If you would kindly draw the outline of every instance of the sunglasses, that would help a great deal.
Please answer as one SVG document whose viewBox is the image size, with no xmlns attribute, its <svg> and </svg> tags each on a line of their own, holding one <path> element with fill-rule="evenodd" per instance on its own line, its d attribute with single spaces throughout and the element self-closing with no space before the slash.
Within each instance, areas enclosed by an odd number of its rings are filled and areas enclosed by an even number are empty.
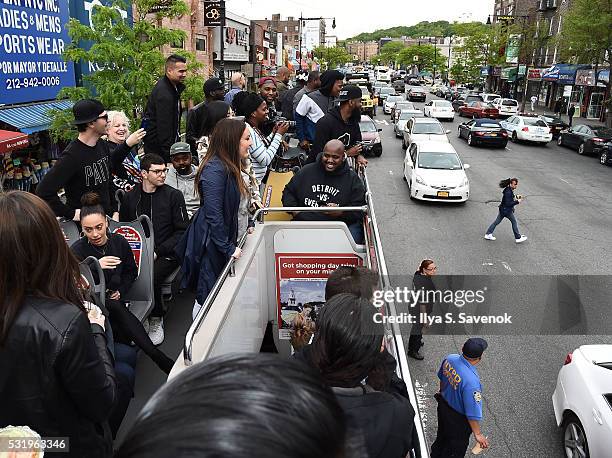
<svg viewBox="0 0 612 458">
<path fill-rule="evenodd" d="M 105 115 L 100 116 L 97 118 L 96 119 L 96 120 L 101 119 L 105 119 L 103 120 L 108 121 L 108 118 L 109 120 L 108 114 L 103 114 Z"/>
</svg>

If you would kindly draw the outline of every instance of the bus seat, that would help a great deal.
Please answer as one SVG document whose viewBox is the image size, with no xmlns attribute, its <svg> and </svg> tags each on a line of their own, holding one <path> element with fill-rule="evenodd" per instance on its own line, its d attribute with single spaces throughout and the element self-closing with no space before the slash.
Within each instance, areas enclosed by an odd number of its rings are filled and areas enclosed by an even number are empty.
<svg viewBox="0 0 612 458">
<path fill-rule="evenodd" d="M 125 237 L 131 247 L 138 269 L 138 275 L 134 283 L 126 295 L 121 298 L 130 302 L 129 308 L 132 313 L 141 321 L 147 318 L 153 306 L 153 276 L 154 254 L 154 236 L 151 220 L 145 215 L 140 215 L 137 220 L 130 222 L 119 222 L 109 219 L 109 230 L 113 233 L 118 233 Z"/>
<path fill-rule="evenodd" d="M 294 172 L 285 172 L 283 173 L 271 171 L 270 170 L 262 197 L 263 207 L 282 207 L 282 195 L 285 187 L 294 175 Z M 265 214 L 264 221 L 288 221 L 292 220 L 292 215 L 288 213 L 277 212 L 273 213 Z"/>
<path fill-rule="evenodd" d="M 64 236 L 65 240 L 69 247 L 73 245 L 80 237 L 80 232 L 77 225 L 75 221 L 63 218 L 59 220 L 60 227 Z"/>
</svg>

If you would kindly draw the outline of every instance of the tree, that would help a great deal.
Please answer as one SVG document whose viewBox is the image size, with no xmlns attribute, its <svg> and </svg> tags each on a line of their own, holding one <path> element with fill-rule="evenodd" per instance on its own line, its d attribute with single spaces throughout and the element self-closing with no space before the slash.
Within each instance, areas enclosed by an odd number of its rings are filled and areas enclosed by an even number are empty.
<svg viewBox="0 0 612 458">
<path fill-rule="evenodd" d="M 376 41 L 382 38 L 388 37 L 392 38 L 409 37 L 434 36 L 450 36 L 454 34 L 453 25 L 446 21 L 439 21 L 433 22 L 424 21 L 412 26 L 400 26 L 384 29 L 380 29 L 370 33 L 361 33 L 347 41 Z"/>
<path fill-rule="evenodd" d="M 556 41 L 561 55 L 560 61 L 570 61 L 576 63 L 594 64 L 596 69 L 602 66 L 610 67 L 612 63 L 612 2 L 608 0 L 573 0 L 564 18 L 562 30 Z M 608 113 L 612 112 L 612 98 L 608 97 L 605 102 Z M 606 85 L 608 95 L 611 90 L 610 77 Z M 610 114 L 607 118 L 608 125 L 612 125 L 612 120 Z"/>
<path fill-rule="evenodd" d="M 400 65 L 407 67 L 414 65 L 418 67 L 419 71 L 436 71 L 436 74 L 442 74 L 447 65 L 447 61 L 446 57 L 442 55 L 440 48 L 434 46 L 426 42 L 423 44 L 406 47 L 399 52 L 397 60 Z"/>
<path fill-rule="evenodd" d="M 402 42 L 396 41 L 392 41 L 385 44 L 381 49 L 378 55 L 378 63 L 385 65 L 394 65 L 397 61 L 399 52 L 405 48 L 405 46 Z"/>
<path fill-rule="evenodd" d="M 335 47 L 330 47 L 321 46 L 314 48 L 313 55 L 326 63 L 326 69 L 335 68 L 348 62 L 353 60 L 351 55 L 347 51 L 345 48 L 337 46 Z"/>
<path fill-rule="evenodd" d="M 100 100 L 104 106 L 125 112 L 133 125 L 137 125 L 152 89 L 158 78 L 163 74 L 164 56 L 161 50 L 164 45 L 181 42 L 185 39 L 186 34 L 181 30 L 173 30 L 159 26 L 164 17 L 174 19 L 190 12 L 182 0 L 171 0 L 165 3 L 167 9 L 155 13 L 151 13 L 153 7 L 159 5 L 159 0 L 135 0 L 131 3 L 121 0 L 116 0 L 112 6 L 95 6 L 92 15 L 92 28 L 72 18 L 67 25 L 71 43 L 63 55 L 64 60 L 80 61 L 86 66 L 90 61 L 97 70 L 84 77 L 84 87 L 62 88 L 57 98 L 68 98 L 73 101 L 94 96 Z M 190 53 L 179 49 L 176 53 L 185 56 L 188 60 L 189 76 L 186 81 L 187 88 L 183 93 L 183 99 L 203 100 L 203 77 L 196 73 L 201 66 Z M 74 139 L 75 133 L 69 126 L 71 118 L 70 110 L 64 111 L 55 110 L 50 113 L 52 118 L 52 131 L 54 138 Z M 122 19 L 118 7 L 125 9 L 134 6 L 134 18 L 132 27 Z M 92 43 L 89 48 L 82 47 L 84 42 Z"/>
</svg>

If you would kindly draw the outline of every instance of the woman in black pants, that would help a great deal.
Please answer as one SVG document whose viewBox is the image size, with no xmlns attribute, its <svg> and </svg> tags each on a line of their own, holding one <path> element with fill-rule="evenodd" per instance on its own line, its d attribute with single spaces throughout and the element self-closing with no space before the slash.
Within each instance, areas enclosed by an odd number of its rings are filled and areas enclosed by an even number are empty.
<svg viewBox="0 0 612 458">
<path fill-rule="evenodd" d="M 408 346 L 408 356 L 418 360 L 423 360 L 424 356 L 419 351 L 423 344 L 422 336 L 423 332 L 423 327 L 427 327 L 427 323 L 421 323 L 422 312 L 428 315 L 432 314 L 433 303 L 430 296 L 435 290 L 435 286 L 431 277 L 437 273 L 437 267 L 432 259 L 424 259 L 421 263 L 413 278 L 413 289 L 415 292 L 422 291 L 420 298 L 417 304 L 411 309 L 411 313 L 415 320 L 412 326 Z"/>
<path fill-rule="evenodd" d="M 108 230 L 108 223 L 103 209 L 100 204 L 98 195 L 94 193 L 86 193 L 81 200 L 82 206 L 80 220 L 84 236 L 71 247 L 73 251 L 81 261 L 90 256 L 97 258 L 104 272 L 106 287 L 106 305 L 108 309 L 113 329 L 115 341 L 128 344 L 132 341 L 145 352 L 158 366 L 161 370 L 168 374 L 175 362 L 167 356 L 152 343 L 142 324 L 129 310 L 121 299 L 127 293 L 137 277 L 138 273 L 134 258 L 129 244 L 125 238 L 118 234 L 111 234 Z"/>
</svg>

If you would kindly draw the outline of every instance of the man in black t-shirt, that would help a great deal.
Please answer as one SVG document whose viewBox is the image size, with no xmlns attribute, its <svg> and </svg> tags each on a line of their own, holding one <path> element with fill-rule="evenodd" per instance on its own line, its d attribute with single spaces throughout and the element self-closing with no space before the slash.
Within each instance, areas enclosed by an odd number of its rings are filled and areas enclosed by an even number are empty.
<svg viewBox="0 0 612 458">
<path fill-rule="evenodd" d="M 107 214 L 116 218 L 117 206 L 114 198 L 111 194 L 111 171 L 115 172 L 123 167 L 122 163 L 132 147 L 139 143 L 147 133 L 141 128 L 129 136 L 123 144 L 118 146 L 111 152 L 108 143 L 100 138 L 107 132 L 108 116 L 104 107 L 99 101 L 92 99 L 83 99 L 73 105 L 74 122 L 79 133 L 77 138 L 68 145 L 57 162 L 44 177 L 37 188 L 37 195 L 47 202 L 57 216 L 80 221 L 81 197 L 88 192 L 95 192 L 101 197 L 101 204 Z M 65 192 L 66 204 L 59 199 L 58 191 L 63 188 Z"/>
</svg>

